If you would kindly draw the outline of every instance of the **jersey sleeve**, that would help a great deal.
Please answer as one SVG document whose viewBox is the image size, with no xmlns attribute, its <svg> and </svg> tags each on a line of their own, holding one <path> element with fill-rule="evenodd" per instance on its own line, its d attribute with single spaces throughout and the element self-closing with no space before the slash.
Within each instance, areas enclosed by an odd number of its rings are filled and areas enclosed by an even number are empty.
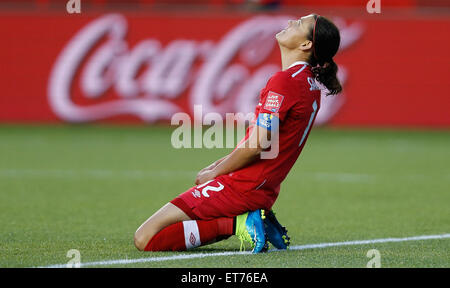
<svg viewBox="0 0 450 288">
<path fill-rule="evenodd" d="M 282 122 L 283 122 L 288 112 L 294 105 L 298 101 L 298 97 L 296 97 L 295 89 L 292 88 L 292 84 L 286 74 L 281 73 L 277 73 L 270 79 L 266 86 L 265 91 L 262 96 L 261 102 L 261 108 L 259 111 L 260 114 L 272 114 L 271 116 L 276 117 Z"/>
</svg>

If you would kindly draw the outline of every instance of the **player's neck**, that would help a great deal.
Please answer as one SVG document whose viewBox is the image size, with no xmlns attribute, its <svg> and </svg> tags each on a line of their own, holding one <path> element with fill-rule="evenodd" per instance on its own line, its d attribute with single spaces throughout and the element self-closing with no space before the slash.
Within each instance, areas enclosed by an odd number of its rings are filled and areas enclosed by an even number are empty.
<svg viewBox="0 0 450 288">
<path fill-rule="evenodd" d="M 290 51 L 286 49 L 281 49 L 281 57 L 282 69 L 283 71 L 287 69 L 294 63 L 299 61 L 308 62 L 308 56 L 303 53 L 299 53 L 296 51 Z"/>
</svg>

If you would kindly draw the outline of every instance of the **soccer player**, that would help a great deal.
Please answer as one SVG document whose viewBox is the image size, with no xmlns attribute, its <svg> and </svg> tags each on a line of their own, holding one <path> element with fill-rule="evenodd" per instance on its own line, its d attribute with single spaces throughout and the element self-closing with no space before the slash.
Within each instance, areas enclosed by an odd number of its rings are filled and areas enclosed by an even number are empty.
<svg viewBox="0 0 450 288">
<path fill-rule="evenodd" d="M 224 239 L 236 234 L 241 240 L 241 247 L 245 240 L 253 247 L 253 253 L 258 253 L 267 249 L 267 240 L 279 249 L 286 249 L 289 243 L 286 229 L 279 224 L 271 209 L 280 191 L 280 186 L 303 149 L 319 109 L 321 92 L 316 80 L 326 87 L 329 94 L 338 94 L 342 89 L 336 75 L 338 69 L 333 59 L 340 45 L 340 36 L 338 28 L 327 18 L 312 13 L 297 20 L 290 20 L 287 27 L 275 35 L 281 51 L 282 70 L 272 76 L 260 94 L 260 98 L 255 110 L 256 117 L 247 130 L 245 137 L 230 154 L 201 170 L 196 177 L 195 186 L 180 195 L 157 211 L 138 228 L 134 236 L 135 245 L 139 250 L 150 251 L 182 251 Z M 265 139 L 271 139 L 276 134 L 278 139 L 277 144 L 278 154 L 274 157 L 263 158 L 262 154 L 266 151 L 262 144 Z"/>
</svg>

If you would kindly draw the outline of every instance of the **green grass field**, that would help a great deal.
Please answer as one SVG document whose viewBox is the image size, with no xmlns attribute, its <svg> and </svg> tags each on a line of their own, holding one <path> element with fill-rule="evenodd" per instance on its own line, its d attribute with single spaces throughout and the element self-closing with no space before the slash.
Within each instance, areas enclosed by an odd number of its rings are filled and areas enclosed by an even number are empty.
<svg viewBox="0 0 450 288">
<path fill-rule="evenodd" d="M 126 259 L 165 257 L 238 251 L 240 243 L 236 237 L 211 245 L 180 253 L 150 253 L 137 251 L 133 244 L 133 235 L 138 226 L 161 206 L 192 186 L 198 170 L 227 153 L 230 149 L 173 149 L 170 143 L 171 129 L 166 127 L 82 126 L 0 126 L 0 267 L 32 267 L 68 263 L 67 251 L 74 248 L 80 251 L 82 263 Z M 450 131 L 357 130 L 314 128 L 302 154 L 282 186 L 279 198 L 274 206 L 278 219 L 288 228 L 292 246 L 309 244 L 450 233 Z M 108 265 L 98 264 L 92 267 L 365 267 L 370 258 L 365 255 L 369 249 L 379 249 L 382 267 L 450 267 L 450 238 L 431 240 L 340 246 L 326 248 L 282 251 L 256 255 L 240 254 L 189 259 L 169 258 L 163 261 Z"/>
</svg>

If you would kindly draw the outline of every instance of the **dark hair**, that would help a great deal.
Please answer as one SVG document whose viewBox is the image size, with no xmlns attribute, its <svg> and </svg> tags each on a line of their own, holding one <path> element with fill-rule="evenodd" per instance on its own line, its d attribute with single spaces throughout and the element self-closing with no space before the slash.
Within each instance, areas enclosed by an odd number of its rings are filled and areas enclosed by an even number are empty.
<svg viewBox="0 0 450 288">
<path fill-rule="evenodd" d="M 313 68 L 312 69 L 316 79 L 328 89 L 327 95 L 336 94 L 340 93 L 342 91 L 342 87 L 336 75 L 338 70 L 338 67 L 333 59 L 339 48 L 340 42 L 340 34 L 338 28 L 328 19 L 322 16 L 314 15 L 315 23 L 311 28 L 310 34 L 308 36 L 309 40 L 313 41 L 313 52 L 310 57 L 309 62 Z"/>
</svg>

